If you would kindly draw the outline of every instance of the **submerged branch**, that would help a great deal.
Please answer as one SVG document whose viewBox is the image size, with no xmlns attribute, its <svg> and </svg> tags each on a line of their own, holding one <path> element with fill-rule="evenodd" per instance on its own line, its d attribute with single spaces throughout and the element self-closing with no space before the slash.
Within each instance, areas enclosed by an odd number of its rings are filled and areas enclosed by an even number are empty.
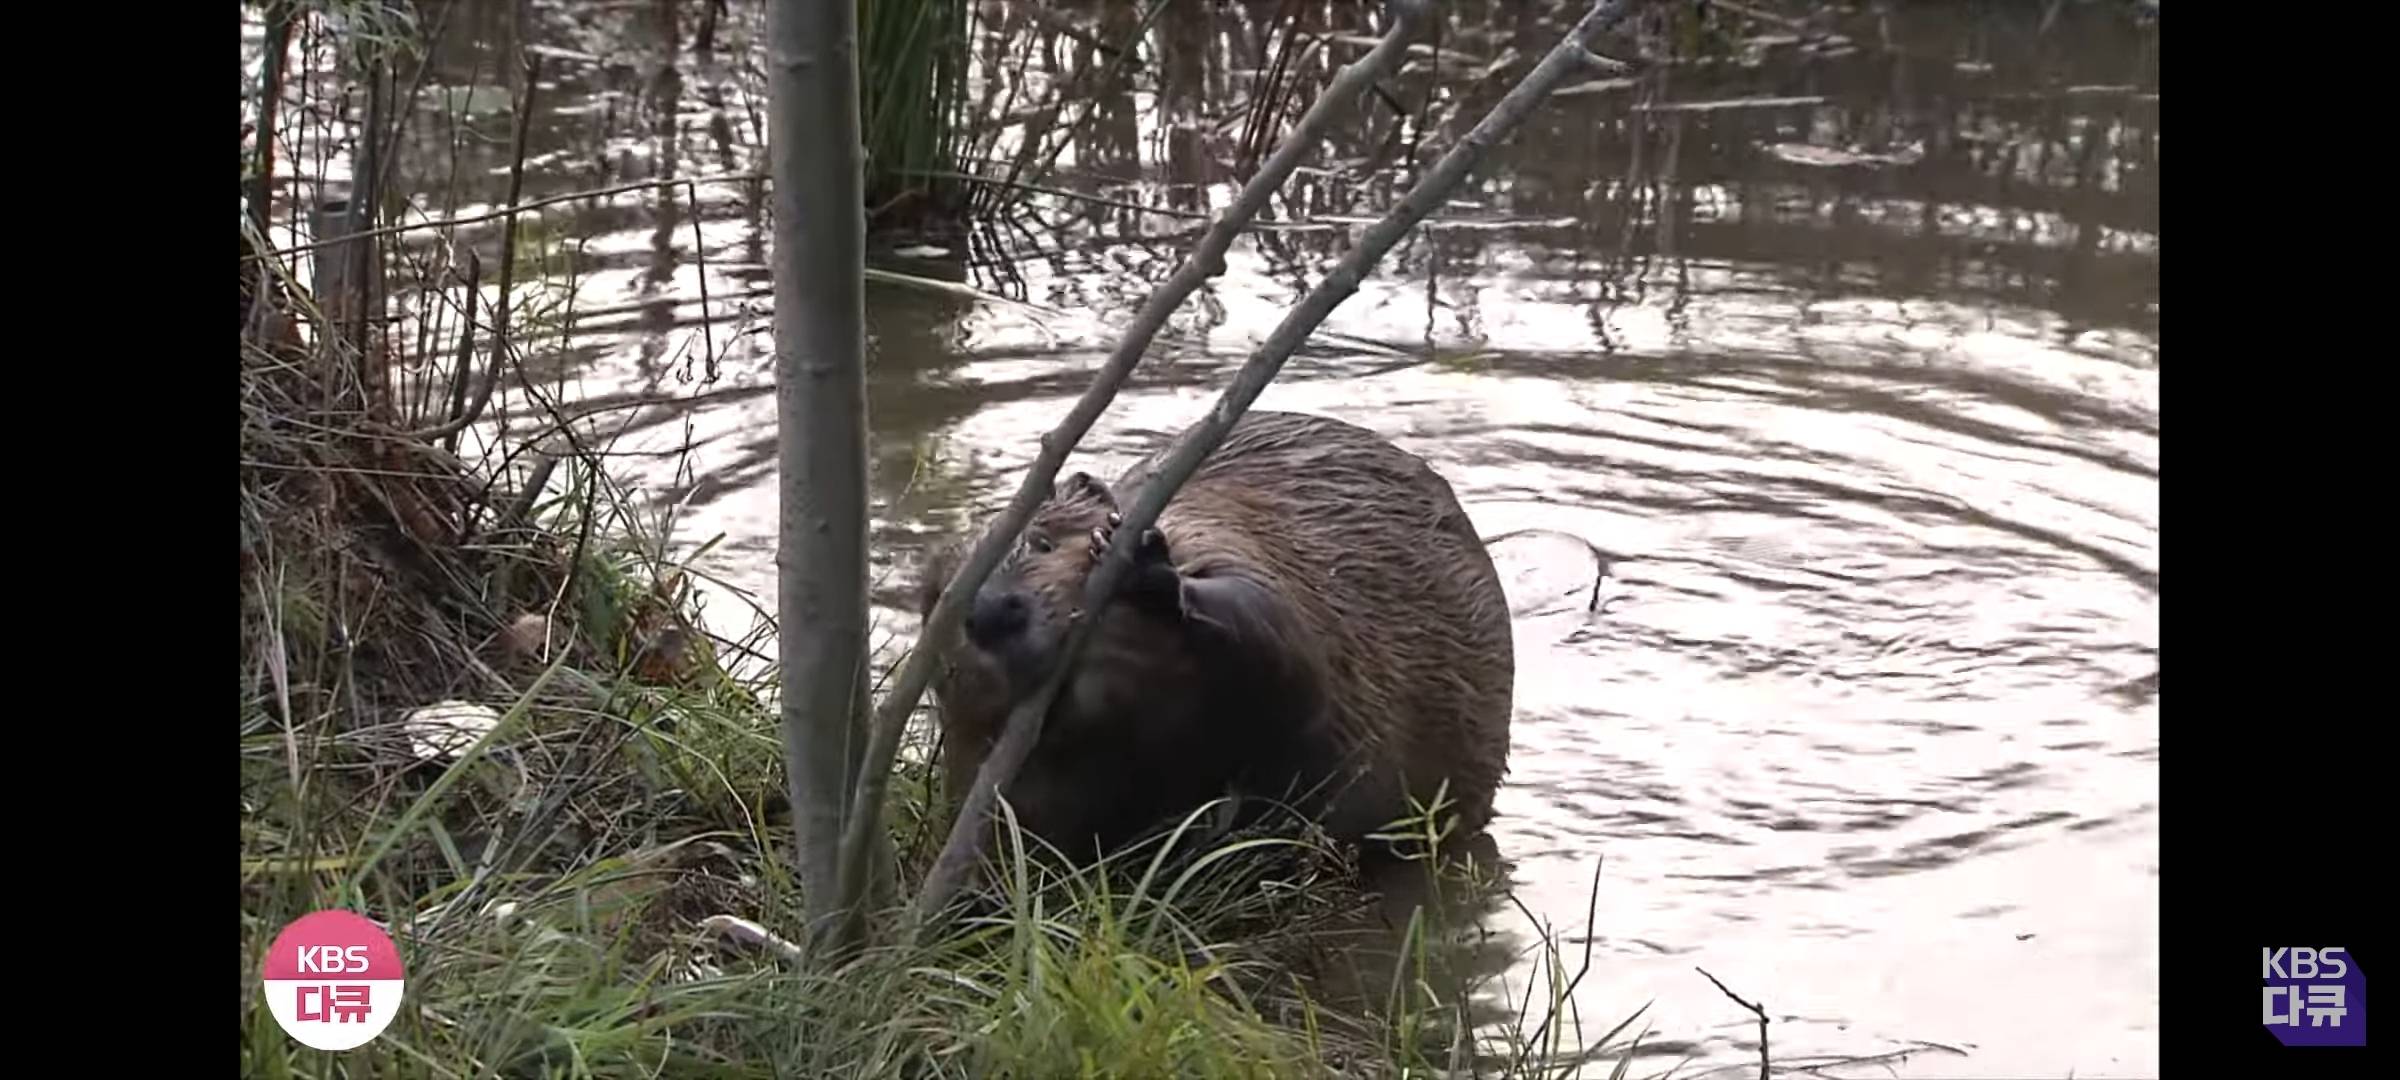
<svg viewBox="0 0 2400 1080">
<path fill-rule="evenodd" d="M 1521 123 L 1560 83 L 1587 63 L 1587 42 L 1623 17 L 1638 0 L 1600 0 L 1563 39 L 1344 256 L 1334 269 L 1298 304 L 1236 374 L 1214 408 L 1188 430 L 1123 514 L 1118 535 L 1139 536 L 1153 524 L 1177 490 L 1218 446 L 1283 365 L 1333 309 L 1353 294 L 1376 263 L 1460 184 L 1498 142 Z M 1012 778 L 1039 738 L 1045 715 L 1131 566 L 1135 544 L 1114 544 L 1087 582 L 1083 610 L 1043 688 L 1012 712 L 916 902 L 919 923 L 944 908 L 979 853 L 982 821 L 999 785 Z M 1008 533 L 987 537 L 978 555 L 996 563 L 999 539 L 1012 536 L 1025 515 L 1019 514 Z M 1044 454 L 1053 474 L 1064 449 L 1045 439 Z M 1374 56 L 1397 50 L 1398 29 L 1378 46 Z M 1358 91 L 1338 81 L 1328 98 L 1354 96 Z M 971 566 L 959 578 L 979 582 L 988 568 Z M 965 601 L 954 591 L 942 600 L 955 608 Z M 1287 141 L 1275 158 L 1283 159 L 1299 140 Z M 1322 98 L 1309 114 L 1314 118 L 1326 103 Z M 1363 73 L 1356 64 L 1343 77 Z M 1046 490 L 1050 473 L 1038 476 Z"/>
<path fill-rule="evenodd" d="M 1594 561 L 1594 573 L 1586 610 L 1595 613 L 1600 612 L 1600 595 L 1602 587 L 1613 571 L 1613 561 L 1608 554 L 1587 538 L 1567 531 L 1538 526 L 1512 530 L 1492 536 L 1479 538 L 1481 544 L 1487 547 L 1519 536 L 1534 535 L 1551 535 L 1574 542 L 1582 546 Z"/>
<path fill-rule="evenodd" d="M 1746 1000 L 1735 994 L 1714 976 L 1703 969 L 1695 967 L 1697 971 L 1712 982 L 1725 996 L 1756 1015 L 1759 1024 L 1761 1069 L 1760 1080 L 1769 1080 L 1770 1064 L 1767 1027 L 1769 1023 L 1769 1018 L 1761 1005 Z"/>
</svg>

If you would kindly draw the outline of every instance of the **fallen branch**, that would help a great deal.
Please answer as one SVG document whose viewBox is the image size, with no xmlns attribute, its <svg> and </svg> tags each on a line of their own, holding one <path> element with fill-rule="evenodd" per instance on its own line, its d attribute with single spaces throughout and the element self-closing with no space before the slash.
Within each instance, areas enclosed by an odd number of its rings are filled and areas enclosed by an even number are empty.
<svg viewBox="0 0 2400 1080">
<path fill-rule="evenodd" d="M 787 962 L 797 964 L 804 961 L 805 953 L 801 947 L 753 921 L 728 914 L 717 914 L 701 920 L 699 929 L 744 946 L 763 950 Z"/>
<path fill-rule="evenodd" d="M 1123 514 L 1118 535 L 1138 537 L 1153 524 L 1173 495 L 1223 439 L 1280 368 L 1335 307 L 1356 292 L 1368 271 L 1451 192 L 1505 135 L 1517 127 L 1572 72 L 1596 61 L 1585 43 L 1622 18 L 1638 0 L 1599 0 L 1550 53 L 1429 171 L 1298 304 L 1236 374 L 1214 408 L 1189 429 Z M 1114 544 L 1087 582 L 1083 609 L 1052 672 L 1040 690 L 1010 713 L 916 901 L 915 921 L 920 925 L 945 908 L 980 852 L 983 822 L 999 786 L 1013 777 L 1038 740 L 1046 713 L 1132 564 L 1133 544 Z M 1000 545 L 1013 537 L 1032 508 L 1027 496 L 1047 490 L 1050 474 L 1042 474 L 1037 489 L 1031 476 L 1019 498 L 1024 505 L 1005 533 L 987 534 L 979 554 L 996 563 Z M 1366 72 L 1356 63 L 1345 70 L 1330 96 L 1356 94 L 1343 84 Z M 1370 60 L 1398 51 L 1400 26 L 1379 45 Z M 957 579 L 980 583 L 989 566 L 969 566 Z M 1065 448 L 1045 437 L 1044 459 L 1062 459 Z M 1260 175 L 1265 179 L 1297 139 L 1288 141 Z M 941 602 L 957 607 L 966 601 L 954 588 Z M 1325 107 L 1322 98 L 1309 114 L 1313 120 Z M 912 660 L 931 652 L 921 647 Z"/>
<path fill-rule="evenodd" d="M 907 721 L 934 673 L 936 643 L 955 632 L 980 587 L 1036 509 L 1048 496 L 1066 458 L 1109 404 L 1172 313 L 1205 282 L 1223 273 L 1229 246 L 1329 130 L 1337 113 L 1396 65 L 1427 8 L 1423 0 L 1393 0 L 1394 23 L 1377 49 L 1342 70 L 1262 169 L 1244 187 L 1237 201 L 1221 214 L 1177 272 L 1149 297 L 1089 388 L 1055 428 L 1041 437 L 1039 452 L 1006 510 L 990 523 L 920 628 L 919 646 L 908 653 L 877 711 L 859 783 L 854 793 L 841 854 L 841 895 L 850 902 L 861 897 L 869 835 L 877 828 L 894 761 Z M 961 822 L 980 817 L 991 806 L 989 763 L 961 811 Z M 958 875 L 938 863 L 927 881 L 954 881 Z M 957 847 L 961 825 L 953 830 L 949 846 Z"/>
<path fill-rule="evenodd" d="M 1528 535 L 1550 535 L 1573 541 L 1583 546 L 1594 561 L 1595 571 L 1587 605 L 1587 612 L 1599 613 L 1601 588 L 1613 570 L 1613 560 L 1595 544 L 1579 535 L 1561 530 L 1537 526 L 1518 529 L 1479 539 L 1485 547 L 1516 537 Z"/>
<path fill-rule="evenodd" d="M 1760 1080 L 1769 1080 L 1770 1061 L 1767 1030 L 1769 1019 L 1762 1007 L 1758 1004 L 1747 1001 L 1736 995 L 1714 976 L 1703 969 L 1695 967 L 1697 971 L 1707 978 L 1727 997 L 1756 1015 L 1759 1024 L 1761 1065 Z"/>
</svg>

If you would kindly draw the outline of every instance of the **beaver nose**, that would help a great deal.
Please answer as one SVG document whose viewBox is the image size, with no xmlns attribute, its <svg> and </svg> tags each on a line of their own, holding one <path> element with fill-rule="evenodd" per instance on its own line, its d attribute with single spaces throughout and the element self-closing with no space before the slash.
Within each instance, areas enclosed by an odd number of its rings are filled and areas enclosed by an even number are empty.
<svg viewBox="0 0 2400 1080">
<path fill-rule="evenodd" d="M 997 593 L 984 593 L 978 596 L 966 620 L 966 630 L 970 640 L 979 646 L 991 648 L 1022 631 L 1029 621 L 1029 606 L 1021 593 L 1010 591 Z"/>
</svg>

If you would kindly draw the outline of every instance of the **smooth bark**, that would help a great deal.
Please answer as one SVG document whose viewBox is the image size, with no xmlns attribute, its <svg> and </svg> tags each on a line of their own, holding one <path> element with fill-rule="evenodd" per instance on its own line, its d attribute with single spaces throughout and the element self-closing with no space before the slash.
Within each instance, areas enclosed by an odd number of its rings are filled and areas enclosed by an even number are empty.
<svg viewBox="0 0 2400 1080">
<path fill-rule="evenodd" d="M 867 634 L 867 464 L 864 359 L 862 163 L 855 0 L 773 0 L 768 13 L 769 148 L 779 455 L 778 618 L 782 732 L 795 834 L 795 855 L 813 944 L 835 944 L 848 937 L 855 906 L 842 903 L 839 851 L 845 811 L 863 749 Z"/>
</svg>

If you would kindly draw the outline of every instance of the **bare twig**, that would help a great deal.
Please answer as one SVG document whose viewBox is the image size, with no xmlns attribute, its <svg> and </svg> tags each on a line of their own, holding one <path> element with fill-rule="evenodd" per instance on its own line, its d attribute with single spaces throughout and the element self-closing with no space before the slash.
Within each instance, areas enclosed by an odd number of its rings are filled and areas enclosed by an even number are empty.
<svg viewBox="0 0 2400 1080">
<path fill-rule="evenodd" d="M 1283 76 L 1289 66 L 1300 25 L 1295 2 L 1287 0 L 1277 13 L 1283 24 L 1283 31 L 1275 46 L 1272 61 L 1260 74 L 1247 108 L 1235 167 L 1237 171 L 1246 171 L 1263 150 L 1273 116 L 1282 108 L 1290 86 Z"/>
<path fill-rule="evenodd" d="M 1103 89 L 1126 68 L 1140 66 L 1137 53 L 1131 47 L 1117 52 L 1096 80 L 1081 86 L 1086 102 L 1080 114 L 1063 129 L 1065 135 L 1049 142 L 1037 174 L 1048 175 L 1055 170 L 1059 155 L 1071 141 L 1072 134 L 1084 128 L 1108 98 Z M 1145 7 L 1128 37 L 1129 42 L 1138 41 L 1171 0 L 1152 0 Z M 1030 160 L 1030 154 L 1020 154 L 1009 173 L 1009 180 L 1016 180 L 1028 172 L 1022 166 Z M 1412 8 L 1421 4 L 1423 0 L 1395 0 L 1395 6 Z M 1027 149 L 1034 150 L 1035 146 L 1029 143 Z"/>
<path fill-rule="evenodd" d="M 466 409 L 439 426 L 413 433 L 413 438 L 446 439 L 476 422 L 486 407 L 499 381 L 507 349 L 518 217 L 514 207 L 522 187 L 530 126 L 534 111 L 541 58 L 535 54 L 527 60 L 523 95 L 518 103 L 507 201 L 513 209 L 506 212 L 501 246 L 497 299 L 494 306 L 491 373 L 476 393 L 475 399 Z M 464 379 L 470 375 L 463 367 L 454 377 Z M 471 331 L 471 303 L 469 325 Z"/>
<path fill-rule="evenodd" d="M 1715 0 L 1716 7 L 1765 23 L 1793 30 L 1803 30 L 1807 28 L 1806 21 L 1776 13 L 1732 0 Z"/>
<path fill-rule="evenodd" d="M 499 219 L 561 203 L 633 191 L 700 183 L 753 182 L 768 178 L 762 173 L 728 173 L 696 177 L 656 178 L 549 196 L 519 204 L 512 193 L 509 204 L 478 214 L 401 223 L 329 240 L 282 248 L 270 253 L 276 256 L 297 255 L 339 242 L 430 229 L 451 228 Z M 260 258 L 255 253 L 245 258 Z"/>
<path fill-rule="evenodd" d="M 378 279 L 383 266 L 377 241 L 369 237 L 344 250 L 343 256 L 351 266 L 352 319 L 345 325 L 358 369 L 361 394 L 370 400 L 384 390 L 381 366 L 375 364 L 369 342 L 377 322 L 385 315 Z M 348 212 L 344 216 L 346 223 L 360 230 L 373 228 L 384 195 L 378 159 L 381 154 L 381 133 L 389 112 L 388 67 L 380 59 L 368 65 L 365 73 L 368 93 L 364 132 L 356 138 L 353 151 L 362 160 Z"/>
<path fill-rule="evenodd" d="M 1891 1064 L 1907 1062 L 1920 1052 L 1939 1051 L 1961 1057 L 1970 1056 L 1965 1049 L 1925 1040 L 1910 1040 L 1911 1045 L 1897 1050 L 1868 1055 L 1819 1058 L 1788 1059 L 1783 1067 L 1787 1074 L 1795 1072 L 1828 1080 L 1843 1080 L 1823 1070 L 1830 1069 L 1848 1069 L 1870 1065 L 1883 1066 L 1888 1074 Z M 2070 1071 L 2069 1080 L 2075 1075 Z"/>
<path fill-rule="evenodd" d="M 704 56 L 713 55 L 715 48 L 714 40 L 720 17 L 727 8 L 728 0 L 703 0 L 701 16 L 695 33 L 694 49 L 697 54 Z"/>
<path fill-rule="evenodd" d="M 697 183 L 691 183 L 688 187 L 695 249 L 694 255 L 697 266 L 701 308 L 701 321 L 705 366 L 709 381 L 713 382 L 716 376 L 718 358 L 714 347 L 708 281 L 708 269 L 705 251 L 705 238 L 702 227 L 700 198 Z"/>
<path fill-rule="evenodd" d="M 1422 0 L 1395 0 L 1395 21 L 1378 47 L 1342 71 L 1262 169 L 1244 187 L 1236 202 L 1222 213 L 1178 271 L 1150 296 L 1088 389 L 1057 427 L 1040 439 L 1040 451 L 1006 510 L 993 520 L 945 589 L 920 631 L 921 643 L 939 642 L 956 630 L 973 596 L 1035 509 L 1046 499 L 1067 456 L 1108 405 L 1172 313 L 1206 281 L 1225 271 L 1224 255 L 1236 237 L 1328 131 L 1336 115 L 1397 63 L 1426 10 Z M 874 829 L 904 727 L 933 673 L 936 649 L 913 648 L 878 709 L 844 844 L 844 896 L 857 897 L 869 830 Z M 973 859 L 974 841 L 959 855 L 961 831 L 980 835 L 974 823 L 991 808 L 993 771 L 987 763 L 932 874 L 918 900 L 920 914 L 940 908 L 963 875 L 964 861 Z M 1002 750 L 1022 757 L 1024 747 Z"/>
<path fill-rule="evenodd" d="M 776 934 L 754 921 L 727 914 L 717 914 L 701 920 L 698 928 L 743 945 L 763 949 L 788 962 L 797 963 L 803 960 L 804 954 L 800 946 Z"/>
<path fill-rule="evenodd" d="M 480 286 L 480 259 L 471 249 L 467 254 L 466 288 L 462 305 L 460 337 L 453 373 L 452 400 L 447 416 L 458 419 L 467 416 L 467 396 L 473 368 L 475 315 Z M 454 428 L 440 434 L 446 450 L 454 454 L 458 451 L 459 436 L 466 425 L 459 422 Z M 498 369 L 495 365 L 490 377 L 495 382 L 498 377 Z"/>
<path fill-rule="evenodd" d="M 1137 536 L 1154 523 L 1169 499 L 1218 445 L 1281 367 L 1332 310 L 1356 291 L 1368 271 L 1453 190 L 1502 137 L 1518 126 L 1568 75 L 1586 64 L 1586 42 L 1623 17 L 1638 0 L 1599 0 L 1551 52 L 1421 179 L 1299 303 L 1237 373 L 1212 410 L 1186 432 L 1121 517 L 1122 535 Z M 946 906 L 980 851 L 983 823 L 997 786 L 1012 778 L 1039 738 L 1045 715 L 1132 564 L 1133 544 L 1114 545 L 1087 582 L 1083 610 L 1043 688 L 1012 711 L 918 897 L 916 915 L 919 923 Z M 1353 98 L 1360 93 L 1351 76 L 1375 77 L 1372 70 L 1348 67 L 1326 98 Z M 986 537 L 980 554 L 996 562 L 1001 541 L 1013 536 L 1033 507 L 1027 504 L 1008 533 Z M 1401 25 L 1378 45 L 1371 58 L 1401 51 L 1399 34 L 1414 23 L 1404 14 Z M 1309 142 L 1296 136 L 1285 142 L 1260 178 L 1274 175 L 1273 164 Z M 1019 502 L 1048 487 L 1050 474 L 1029 478 Z M 1064 447 L 1045 437 L 1044 458 L 1063 457 Z M 959 578 L 979 584 L 989 567 L 972 567 Z M 965 603 L 955 587 L 942 597 L 943 604 Z M 1323 98 L 1309 112 L 1313 119 L 1326 109 Z"/>
<path fill-rule="evenodd" d="M 903 175 L 935 179 L 943 179 L 1048 195 L 1106 207 L 1187 219 L 1206 219 L 1209 215 L 1199 212 L 1145 205 L 1026 181 L 984 176 L 952 170 L 909 169 L 901 171 Z"/>
<path fill-rule="evenodd" d="M 267 234 L 271 223 L 270 205 L 276 130 L 295 16 L 294 4 L 278 2 L 268 5 L 254 161 L 250 212 L 262 236 Z"/>
<path fill-rule="evenodd" d="M 534 464 L 517 496 L 496 524 L 496 529 L 510 529 L 524 527 L 531 523 L 533 513 L 548 485 L 550 478 L 561 460 L 561 454 L 537 448 L 534 455 Z M 492 594 L 504 600 L 509 596 L 508 590 L 495 588 Z"/>
<path fill-rule="evenodd" d="M 1743 999 L 1735 994 L 1713 975 L 1696 966 L 1697 971 L 1707 978 L 1728 998 L 1756 1015 L 1760 1034 L 1760 1055 L 1761 1059 L 1760 1080 L 1769 1080 L 1770 1061 L 1767 1029 L 1769 1018 L 1761 1005 Z"/>
<path fill-rule="evenodd" d="M 1138 54 L 1104 40 L 1063 17 L 1036 6 L 1023 9 L 1028 17 L 1042 26 L 1080 43 L 1133 69 L 1140 69 L 1143 64 Z"/>
<path fill-rule="evenodd" d="M 1528 527 L 1501 533 L 1493 536 L 1480 538 L 1480 543 L 1487 547 L 1505 540 L 1526 535 L 1552 535 L 1581 544 L 1595 561 L 1595 571 L 1586 611 L 1595 612 L 1599 610 L 1601 588 L 1613 569 L 1613 563 L 1608 554 L 1584 537 L 1562 530 L 1540 527 Z"/>
<path fill-rule="evenodd" d="M 1587 911 L 1582 954 L 1578 969 L 1560 993 L 1560 997 L 1572 1001 L 1574 993 L 1590 970 L 1592 948 L 1596 937 L 1596 913 L 1598 885 L 1605 862 L 1604 858 L 1596 861 L 1591 886 L 1587 894 Z M 1529 1043 L 1538 1046 L 1555 1022 L 1555 1009 L 1546 1013 Z"/>
</svg>

